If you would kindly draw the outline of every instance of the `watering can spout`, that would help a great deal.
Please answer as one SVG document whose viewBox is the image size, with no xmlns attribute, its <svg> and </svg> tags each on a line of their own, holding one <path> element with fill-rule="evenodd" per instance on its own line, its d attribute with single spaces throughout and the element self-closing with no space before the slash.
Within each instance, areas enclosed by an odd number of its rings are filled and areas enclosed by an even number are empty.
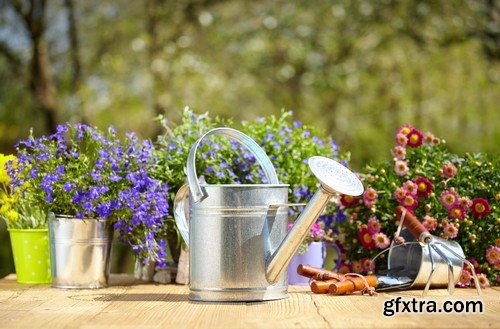
<svg viewBox="0 0 500 329">
<path fill-rule="evenodd" d="M 298 218 L 295 224 L 274 253 L 267 258 L 266 267 L 266 278 L 269 283 L 276 283 L 285 270 L 304 239 L 309 233 L 316 220 L 321 214 L 334 194 L 337 192 L 349 195 L 356 196 L 361 195 L 364 189 L 362 183 L 353 173 L 343 166 L 333 160 L 319 156 L 309 158 L 308 163 L 311 170 L 321 183 L 321 185 Z"/>
<path fill-rule="evenodd" d="M 277 249 L 268 259 L 266 266 L 266 277 L 269 283 L 276 283 L 287 267 L 295 253 L 296 253 L 305 237 L 307 236 L 316 220 L 322 213 L 332 196 L 332 193 L 321 187 L 314 195 L 298 218 L 295 224 L 283 240 Z"/>
</svg>

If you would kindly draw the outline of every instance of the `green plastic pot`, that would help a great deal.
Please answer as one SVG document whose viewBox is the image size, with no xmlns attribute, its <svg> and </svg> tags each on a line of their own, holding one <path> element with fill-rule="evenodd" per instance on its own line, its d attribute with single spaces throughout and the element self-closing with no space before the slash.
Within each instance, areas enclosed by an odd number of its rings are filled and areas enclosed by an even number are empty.
<svg viewBox="0 0 500 329">
<path fill-rule="evenodd" d="M 9 229 L 10 236 L 14 259 L 14 261 L 17 277 L 17 282 L 25 284 L 43 284 L 51 282 L 50 257 L 49 248 L 48 229 Z"/>
</svg>

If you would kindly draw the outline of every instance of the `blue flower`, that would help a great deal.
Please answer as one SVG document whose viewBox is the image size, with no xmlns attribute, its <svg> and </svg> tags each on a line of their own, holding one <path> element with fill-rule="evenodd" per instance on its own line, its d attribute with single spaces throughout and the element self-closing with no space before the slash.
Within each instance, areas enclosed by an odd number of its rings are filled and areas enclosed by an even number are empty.
<svg viewBox="0 0 500 329">
<path fill-rule="evenodd" d="M 63 190 L 65 193 L 69 193 L 75 186 L 75 183 L 73 183 L 68 181 L 66 182 L 65 182 L 63 186 Z"/>
<path fill-rule="evenodd" d="M 73 203 L 78 204 L 82 203 L 82 202 L 85 198 L 85 192 L 81 191 L 76 191 L 71 200 L 72 200 Z"/>
<path fill-rule="evenodd" d="M 32 167 L 29 174 L 30 178 L 35 179 L 38 175 L 38 171 L 37 167 Z"/>
<path fill-rule="evenodd" d="M 98 182 L 102 181 L 101 173 L 94 170 L 90 172 L 90 175 L 93 180 Z"/>
</svg>

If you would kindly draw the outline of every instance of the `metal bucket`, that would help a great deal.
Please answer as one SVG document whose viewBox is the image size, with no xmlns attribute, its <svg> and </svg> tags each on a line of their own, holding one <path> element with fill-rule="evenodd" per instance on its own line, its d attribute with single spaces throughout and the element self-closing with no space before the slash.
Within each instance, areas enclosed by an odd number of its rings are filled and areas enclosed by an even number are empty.
<svg viewBox="0 0 500 329">
<path fill-rule="evenodd" d="M 400 246 L 393 243 L 389 252 L 388 259 L 388 267 L 391 272 L 396 273 L 400 276 L 407 276 L 414 280 L 409 288 L 420 289 L 425 287 L 429 278 L 432 268 L 429 250 L 430 245 L 422 243 L 403 245 Z M 429 287 L 434 288 L 443 288 L 447 287 L 449 282 L 448 271 L 448 262 L 435 252 L 433 252 L 433 257 L 435 264 L 435 272 Z M 453 282 L 457 283 L 460 277 L 464 262 L 446 249 L 442 251 L 451 262 L 453 266 Z M 434 236 L 433 238 L 439 243 L 444 244 L 456 253 L 464 257 L 464 253 L 461 247 L 457 242 L 443 239 Z M 413 242 L 417 240 L 410 234 L 408 230 L 403 230 L 400 235 L 408 242 Z"/>
<path fill-rule="evenodd" d="M 63 288 L 102 288 L 107 287 L 109 278 L 111 251 L 113 236 L 113 227 L 103 220 L 91 219 L 78 219 L 69 216 L 55 215 L 51 214 L 49 217 L 49 230 L 51 265 L 52 283 L 52 287 Z"/>
</svg>

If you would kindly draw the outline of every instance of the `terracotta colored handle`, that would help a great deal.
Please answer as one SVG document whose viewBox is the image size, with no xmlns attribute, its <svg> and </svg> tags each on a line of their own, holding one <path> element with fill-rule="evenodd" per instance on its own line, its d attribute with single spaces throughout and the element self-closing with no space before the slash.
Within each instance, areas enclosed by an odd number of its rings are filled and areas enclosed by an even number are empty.
<svg viewBox="0 0 500 329">
<path fill-rule="evenodd" d="M 300 264 L 297 268 L 297 273 L 302 276 L 303 276 L 317 280 L 324 280 L 335 279 L 340 280 L 343 276 L 339 274 L 334 272 L 323 269 L 316 268 L 308 265 Z"/>
<path fill-rule="evenodd" d="M 329 293 L 335 295 L 342 295 L 356 291 L 360 291 L 366 288 L 365 284 L 362 278 L 354 276 L 344 277 L 344 280 L 336 283 L 332 283 L 329 288 Z M 370 275 L 364 277 L 370 287 L 376 287 L 378 283 L 376 276 Z"/>
<path fill-rule="evenodd" d="M 406 213 L 404 217 L 404 225 L 412 235 L 414 238 L 419 239 L 423 232 L 428 232 L 428 231 L 418 219 L 418 218 L 407 210 L 402 206 L 398 206 L 395 208 L 396 216 L 396 220 L 402 220 L 403 213 L 406 211 Z"/>
<path fill-rule="evenodd" d="M 321 293 L 325 294 L 329 292 L 330 285 L 337 283 L 341 280 L 338 279 L 329 279 L 331 280 L 324 281 L 316 280 L 318 281 L 313 281 L 310 286 L 313 293 Z"/>
</svg>

